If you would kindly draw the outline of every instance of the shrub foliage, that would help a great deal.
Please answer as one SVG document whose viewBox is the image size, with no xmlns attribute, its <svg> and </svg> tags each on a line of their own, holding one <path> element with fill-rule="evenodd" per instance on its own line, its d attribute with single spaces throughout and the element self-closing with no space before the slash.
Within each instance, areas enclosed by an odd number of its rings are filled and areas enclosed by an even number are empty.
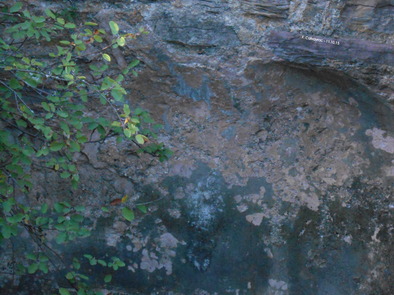
<svg viewBox="0 0 394 295">
<path fill-rule="evenodd" d="M 79 153 L 84 145 L 116 136 L 118 142 L 128 140 L 145 152 L 158 157 L 160 161 L 166 160 L 172 153 L 161 144 L 155 142 L 156 135 L 154 131 L 160 128 L 152 119 L 147 111 L 139 108 L 132 110 L 125 100 L 127 93 L 122 84 L 129 75 L 138 75 L 134 69 L 140 63 L 135 59 L 125 68 L 114 72 L 112 48 L 122 48 L 146 31 L 142 30 L 136 33 L 121 33 L 118 24 L 113 21 L 109 22 L 109 33 L 93 22 L 77 24 L 48 9 L 38 15 L 24 8 L 22 3 L 0 6 L 0 208 L 0 243 L 12 242 L 24 232 L 29 234 L 35 245 L 32 251 L 13 261 L 12 275 L 29 275 L 47 274 L 50 270 L 59 271 L 59 265 L 51 259 L 57 255 L 50 247 L 45 235 L 47 231 L 55 232 L 55 241 L 60 244 L 88 236 L 90 232 L 84 225 L 83 206 L 75 206 L 66 201 L 30 207 L 23 203 L 18 196 L 23 195 L 27 196 L 34 186 L 30 177 L 32 169 L 48 169 L 59 174 L 61 178 L 68 180 L 73 188 L 77 187 L 79 180 L 77 163 L 73 161 L 74 153 Z M 66 285 L 59 283 L 58 294 L 100 294 L 89 287 L 89 277 L 81 272 L 81 263 L 100 266 L 106 269 L 103 284 L 109 284 L 112 279 L 112 272 L 126 265 L 116 256 L 107 261 L 87 254 L 80 258 L 75 257 L 69 262 L 62 261 Z M 100 105 L 111 113 L 101 117 L 90 107 Z M 134 217 L 133 210 L 123 206 L 122 213 L 126 220 L 131 221 Z M 100 136 L 93 138 L 92 133 Z M 145 207 L 140 211 L 147 212 Z"/>
</svg>

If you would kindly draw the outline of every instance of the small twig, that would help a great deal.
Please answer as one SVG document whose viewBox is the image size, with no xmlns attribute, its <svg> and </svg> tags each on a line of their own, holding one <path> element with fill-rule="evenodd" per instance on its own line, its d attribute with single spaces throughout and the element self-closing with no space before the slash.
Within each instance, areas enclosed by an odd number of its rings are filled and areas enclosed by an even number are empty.
<svg viewBox="0 0 394 295">
<path fill-rule="evenodd" d="M 2 118 L 0 118 L 3 122 L 5 122 L 18 130 L 26 134 L 35 138 L 39 135 L 39 133 L 35 134 L 33 134 L 21 129 L 16 125 L 11 122 L 9 122 L 9 121 Z M 40 138 L 39 138 L 37 139 L 44 140 Z"/>
<path fill-rule="evenodd" d="M 32 166 L 36 166 L 42 168 L 50 170 L 55 171 L 54 168 L 49 167 L 38 164 L 34 162 L 33 161 Z"/>
<path fill-rule="evenodd" d="M 0 83 L 6 87 L 7 88 L 14 93 L 14 96 L 20 100 L 34 115 L 34 112 L 24 101 L 19 95 L 16 91 L 9 87 L 7 84 L 0 80 Z M 19 107 L 18 108 L 19 110 Z"/>
<path fill-rule="evenodd" d="M 28 39 L 27 36 L 23 41 L 21 41 L 19 46 L 16 50 L 16 51 L 13 52 L 17 52 L 21 49 L 24 44 Z"/>
<path fill-rule="evenodd" d="M 26 18 L 24 17 L 18 13 L 12 13 L 0 12 L 0 14 L 5 15 L 12 16 L 16 16 L 22 18 Z"/>
<path fill-rule="evenodd" d="M 26 224 L 24 224 L 24 225 L 32 239 L 39 248 L 40 248 L 41 252 L 45 253 L 45 251 L 42 246 L 43 246 L 56 256 L 64 266 L 65 268 L 66 266 L 66 265 L 62 257 L 55 251 L 46 244 L 47 243 L 42 242 L 40 238 L 38 238 L 37 238 L 36 234 L 32 232 L 29 228 L 26 228 Z M 55 269 L 56 269 L 59 273 L 60 269 L 53 260 L 49 257 L 48 258 L 48 259 Z M 78 287 L 73 284 L 70 280 L 66 278 L 67 281 L 70 286 L 78 292 Z"/>
<path fill-rule="evenodd" d="M 15 194 L 15 186 L 16 184 L 19 188 L 23 189 L 17 182 L 17 181 L 7 170 L 3 169 L 1 169 L 3 172 L 4 173 L 8 176 L 7 177 L 11 179 L 14 187 L 13 191 L 14 193 Z M 14 198 L 15 196 L 14 194 Z"/>
</svg>

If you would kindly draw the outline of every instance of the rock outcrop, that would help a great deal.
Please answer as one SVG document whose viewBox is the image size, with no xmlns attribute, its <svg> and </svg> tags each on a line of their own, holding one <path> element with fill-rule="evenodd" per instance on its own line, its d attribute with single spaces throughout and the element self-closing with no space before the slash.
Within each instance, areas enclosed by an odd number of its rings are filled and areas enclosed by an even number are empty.
<svg viewBox="0 0 394 295">
<path fill-rule="evenodd" d="M 110 141 L 92 144 L 83 151 L 79 160 L 82 187 L 76 192 L 69 191 L 66 183 L 55 188 L 44 185 L 56 178 L 52 175 L 35 174 L 41 196 L 57 196 L 85 204 L 91 210 L 86 213 L 98 234 L 67 251 L 84 254 L 90 251 L 100 256 L 115 252 L 127 262 L 128 269 L 113 279 L 114 290 L 130 294 L 394 294 L 394 276 L 393 230 L 394 190 L 394 101 L 393 2 L 387 0 L 353 1 L 299 0 L 293 1 L 173 0 L 169 1 L 93 1 L 72 2 L 83 17 L 94 18 L 104 23 L 114 19 L 124 32 L 136 32 L 142 26 L 150 32 L 129 45 L 121 52 L 125 60 L 140 59 L 139 76 L 128 86 L 130 105 L 147 108 L 165 127 L 159 138 L 174 150 L 174 156 L 167 163 L 157 163 L 147 156 L 137 157 L 128 152 L 131 147 Z M 149 212 L 126 225 L 118 214 L 101 212 L 101 205 L 125 194 L 132 196 L 127 204 L 149 203 Z M 30 5 L 64 7 L 64 2 L 32 1 Z M 35 295 L 42 286 L 35 284 L 29 287 Z M 29 284 L 28 278 L 15 291 Z"/>
</svg>

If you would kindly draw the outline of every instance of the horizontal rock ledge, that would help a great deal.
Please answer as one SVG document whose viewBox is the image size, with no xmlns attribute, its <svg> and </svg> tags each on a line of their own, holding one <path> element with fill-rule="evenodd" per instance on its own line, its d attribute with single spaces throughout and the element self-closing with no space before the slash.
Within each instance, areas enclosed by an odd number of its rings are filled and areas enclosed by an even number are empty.
<svg viewBox="0 0 394 295">
<path fill-rule="evenodd" d="M 335 59 L 348 62 L 353 61 L 369 64 L 382 64 L 394 66 L 394 46 L 376 43 L 364 40 L 358 40 L 347 38 L 330 38 L 323 36 L 304 35 L 283 31 L 272 31 L 268 36 L 268 44 L 275 54 L 282 58 L 293 62 L 315 64 L 317 63 L 322 64 L 322 59 Z"/>
</svg>

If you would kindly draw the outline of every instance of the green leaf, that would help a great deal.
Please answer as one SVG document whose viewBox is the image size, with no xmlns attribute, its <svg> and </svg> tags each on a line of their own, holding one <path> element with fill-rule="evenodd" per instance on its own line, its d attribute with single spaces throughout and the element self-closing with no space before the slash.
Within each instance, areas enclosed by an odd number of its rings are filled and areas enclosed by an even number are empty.
<svg viewBox="0 0 394 295">
<path fill-rule="evenodd" d="M 130 68 L 130 69 L 138 65 L 140 62 L 139 60 L 134 60 L 129 64 L 128 68 Z"/>
<path fill-rule="evenodd" d="M 115 88 L 111 90 L 111 94 L 116 101 L 123 101 L 124 91 L 121 90 L 117 88 Z"/>
<path fill-rule="evenodd" d="M 65 74 L 63 75 L 65 79 L 69 81 L 73 81 L 74 80 L 74 76 L 70 74 Z"/>
<path fill-rule="evenodd" d="M 48 103 L 44 102 L 41 103 L 41 104 L 45 111 L 50 112 L 51 111 L 49 106 Z"/>
<path fill-rule="evenodd" d="M 75 205 L 75 209 L 78 213 L 79 212 L 85 211 L 85 207 L 81 205 L 77 205 L 76 207 Z"/>
<path fill-rule="evenodd" d="M 85 25 L 90 26 L 96 26 L 99 24 L 92 22 L 85 22 Z"/>
<path fill-rule="evenodd" d="M 55 151 L 59 151 L 64 147 L 64 143 L 62 142 L 52 142 L 50 145 L 49 149 L 52 151 L 57 152 Z"/>
<path fill-rule="evenodd" d="M 125 219 L 129 221 L 132 221 L 134 218 L 134 212 L 130 209 L 126 207 L 122 208 L 122 214 Z"/>
<path fill-rule="evenodd" d="M 105 207 L 101 207 L 101 210 L 104 212 L 109 212 L 109 209 Z"/>
<path fill-rule="evenodd" d="M 121 37 L 117 39 L 117 44 L 122 47 L 125 45 L 126 41 L 124 37 Z"/>
<path fill-rule="evenodd" d="M 54 226 L 57 230 L 62 231 L 66 230 L 66 224 L 62 223 L 61 224 L 57 224 Z M 58 218 L 58 222 L 61 222 L 61 218 Z M 65 218 L 63 217 L 62 217 L 63 219 Z"/>
<path fill-rule="evenodd" d="M 58 20 L 56 21 L 62 25 L 63 25 L 65 24 L 65 20 L 62 18 L 58 18 L 55 20 Z"/>
<path fill-rule="evenodd" d="M 48 262 L 49 260 L 49 259 L 46 255 L 40 254 L 39 257 L 39 261 L 44 262 Z"/>
<path fill-rule="evenodd" d="M 89 254 L 84 254 L 84 257 L 90 260 L 91 258 L 92 260 L 93 256 Z"/>
<path fill-rule="evenodd" d="M 114 86 L 115 84 L 116 86 L 116 81 L 115 81 L 112 79 L 108 77 L 105 77 L 103 80 L 103 81 L 100 88 L 101 91 L 106 90 Z"/>
<path fill-rule="evenodd" d="M 137 207 L 141 212 L 146 213 L 147 213 L 147 207 L 144 205 L 137 205 Z"/>
<path fill-rule="evenodd" d="M 87 281 L 88 279 L 89 281 L 89 277 L 85 275 L 79 273 L 78 275 L 79 277 L 80 278 Z M 87 294 L 85 295 L 89 295 L 91 294 Z M 93 295 L 97 295 L 99 294 L 95 294 Z M 95 293 L 97 293 L 96 291 Z M 103 293 L 102 295 L 104 295 Z"/>
<path fill-rule="evenodd" d="M 64 132 L 67 137 L 70 135 L 70 131 L 69 127 L 66 123 L 62 121 L 63 122 L 59 122 L 59 125 L 60 127 Z"/>
<path fill-rule="evenodd" d="M 128 138 L 130 138 L 132 134 L 132 131 L 129 129 L 124 129 L 124 135 Z"/>
<path fill-rule="evenodd" d="M 124 114 L 127 116 L 129 116 L 131 112 L 129 106 L 130 105 L 124 104 L 123 109 Z"/>
<path fill-rule="evenodd" d="M 111 274 L 107 274 L 104 278 L 104 282 L 107 283 L 111 282 L 112 278 L 112 275 Z"/>
<path fill-rule="evenodd" d="M 85 89 L 81 89 L 83 90 L 80 90 L 79 94 L 81 99 L 83 102 L 87 102 L 88 101 L 87 92 Z"/>
<path fill-rule="evenodd" d="M 6 217 L 6 219 L 7 221 L 12 224 L 15 224 L 22 221 L 25 217 L 25 215 L 21 213 L 19 213 L 12 216 L 8 217 Z"/>
<path fill-rule="evenodd" d="M 45 9 L 45 14 L 49 17 L 53 19 L 56 19 L 56 17 L 54 13 L 49 9 L 47 9 L 49 8 Z"/>
<path fill-rule="evenodd" d="M 39 269 L 46 274 L 48 273 L 48 266 L 46 262 L 40 262 L 39 265 Z"/>
<path fill-rule="evenodd" d="M 48 208 L 48 204 L 44 203 L 43 205 L 42 203 L 41 209 L 41 213 L 44 214 L 47 212 Z"/>
<path fill-rule="evenodd" d="M 76 25 L 72 23 L 66 23 L 64 26 L 65 28 L 72 29 L 76 27 Z"/>
<path fill-rule="evenodd" d="M 95 266 L 93 265 L 97 265 L 97 259 L 93 257 L 93 258 L 89 260 L 90 265 Z"/>
<path fill-rule="evenodd" d="M 102 37 L 98 35 L 94 35 L 94 37 L 93 37 L 96 42 L 100 43 L 104 42 L 103 41 Z"/>
<path fill-rule="evenodd" d="M 63 288 L 59 288 L 59 294 L 62 295 L 70 295 L 70 293 L 67 289 Z"/>
<path fill-rule="evenodd" d="M 110 62 L 111 61 L 111 57 L 107 54 L 103 54 L 102 56 L 106 61 Z"/>
<path fill-rule="evenodd" d="M 97 128 L 99 124 L 95 122 L 92 122 L 88 124 L 88 128 L 89 130 L 93 130 Z"/>
<path fill-rule="evenodd" d="M 26 256 L 26 258 L 32 260 L 36 260 L 37 258 L 37 256 L 33 253 L 27 253 Z"/>
<path fill-rule="evenodd" d="M 17 79 L 13 78 L 11 78 L 9 82 L 9 86 L 13 89 L 15 90 L 23 88 Z"/>
<path fill-rule="evenodd" d="M 84 219 L 85 218 L 81 215 L 79 214 L 75 214 L 71 216 L 71 220 L 76 222 L 79 223 L 83 221 Z"/>
<path fill-rule="evenodd" d="M 66 207 L 60 203 L 55 203 L 54 206 L 55 211 L 58 213 L 62 213 L 63 212 L 63 208 Z"/>
<path fill-rule="evenodd" d="M 140 108 L 136 108 L 134 111 L 134 114 L 138 116 L 139 115 L 140 115 L 145 112 L 144 110 Z"/>
<path fill-rule="evenodd" d="M 60 244 L 64 243 L 67 239 L 67 233 L 65 232 L 60 232 L 56 238 L 56 242 L 59 244 Z"/>
<path fill-rule="evenodd" d="M 16 125 L 17 123 L 18 127 L 25 128 L 27 127 L 27 124 L 25 120 L 16 120 Z"/>
<path fill-rule="evenodd" d="M 75 258 L 73 260 L 73 267 L 78 270 L 79 268 L 80 270 L 80 265 L 81 267 L 79 260 Z"/>
<path fill-rule="evenodd" d="M 60 176 L 61 178 L 65 179 L 70 177 L 71 175 L 69 172 L 65 171 L 61 173 Z"/>
<path fill-rule="evenodd" d="M 116 79 L 116 82 L 120 83 L 124 80 L 124 76 L 120 74 Z"/>
<path fill-rule="evenodd" d="M 1 231 L 1 233 L 5 239 L 9 239 L 12 235 L 15 236 L 17 235 L 17 226 L 15 225 L 13 226 L 3 225 Z"/>
<path fill-rule="evenodd" d="M 117 121 L 113 121 L 111 124 L 112 127 L 121 127 L 121 122 Z"/>
<path fill-rule="evenodd" d="M 83 127 L 83 123 L 80 121 L 73 121 L 75 120 L 69 122 L 77 129 L 78 130 L 79 130 Z M 81 136 L 80 136 L 78 137 L 77 138 L 78 142 L 82 143 L 81 139 L 80 141 Z M 85 143 L 87 141 L 86 139 Z"/>
<path fill-rule="evenodd" d="M 34 22 L 38 23 L 42 23 L 45 22 L 45 17 L 41 16 L 37 17 L 38 16 L 33 16 L 32 18 Z"/>
<path fill-rule="evenodd" d="M 68 272 L 65 277 L 66 277 L 66 279 L 70 280 L 74 278 L 75 276 L 73 272 Z"/>
<path fill-rule="evenodd" d="M 9 12 L 12 13 L 18 12 L 22 7 L 22 3 L 20 2 L 15 3 L 10 9 Z"/>
<path fill-rule="evenodd" d="M 78 140 L 78 143 L 82 144 L 87 142 L 88 140 L 86 136 L 82 135 L 77 135 L 76 139 Z"/>
<path fill-rule="evenodd" d="M 138 143 L 140 144 L 144 144 L 145 141 L 143 136 L 141 134 L 137 134 L 135 137 Z"/>
<path fill-rule="evenodd" d="M 39 157 L 43 155 L 45 156 L 48 155 L 49 151 L 49 149 L 47 149 L 46 147 L 42 149 L 37 152 L 36 156 Z"/>
<path fill-rule="evenodd" d="M 34 264 L 29 265 L 28 269 L 28 273 L 31 274 L 35 273 L 38 269 L 38 264 L 36 263 L 32 263 Z"/>
<path fill-rule="evenodd" d="M 66 118 L 70 115 L 66 112 L 61 110 L 59 110 L 55 113 L 59 114 L 57 115 L 63 118 Z M 71 74 L 70 76 L 72 76 Z"/>
<path fill-rule="evenodd" d="M 118 34 L 119 30 L 119 26 L 114 21 L 110 21 L 109 24 L 111 31 L 112 34 L 114 35 Z"/>
<path fill-rule="evenodd" d="M 107 266 L 107 263 L 103 260 L 99 259 L 97 260 L 98 264 L 99 264 L 105 267 Z"/>
<path fill-rule="evenodd" d="M 42 130 L 43 133 L 46 138 L 47 140 L 48 138 L 48 140 L 52 138 L 53 132 L 51 128 L 46 126 L 47 127 L 43 127 Z"/>
<path fill-rule="evenodd" d="M 29 11 L 25 10 L 24 9 L 23 14 L 26 18 L 31 18 L 31 13 L 30 15 Z"/>
<path fill-rule="evenodd" d="M 80 152 L 81 149 L 79 144 L 76 142 L 72 141 L 70 144 L 70 152 Z"/>
<path fill-rule="evenodd" d="M 13 198 L 9 198 L 11 199 L 8 199 L 2 203 L 3 209 L 3 210 L 5 213 L 9 213 L 11 211 L 12 207 L 15 203 L 15 200 Z"/>
<path fill-rule="evenodd" d="M 37 217 L 35 223 L 37 224 L 35 225 L 41 226 L 47 224 L 49 220 L 49 218 L 45 217 Z"/>
</svg>

